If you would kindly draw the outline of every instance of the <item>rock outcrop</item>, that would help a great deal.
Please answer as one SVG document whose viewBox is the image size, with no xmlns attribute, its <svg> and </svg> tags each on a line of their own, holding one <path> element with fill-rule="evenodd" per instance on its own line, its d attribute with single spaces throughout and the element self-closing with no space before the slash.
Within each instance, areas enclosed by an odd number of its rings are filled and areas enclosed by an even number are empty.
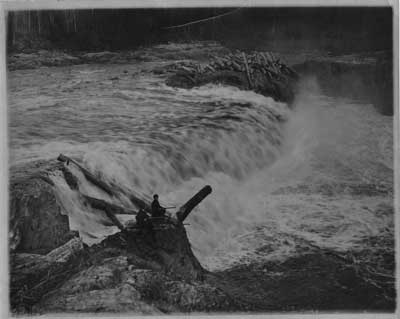
<svg viewBox="0 0 400 319">
<path fill-rule="evenodd" d="M 131 223 L 121 231 L 90 247 L 84 244 L 78 234 L 70 230 L 67 216 L 58 201 L 54 183 L 49 175 L 56 174 L 63 176 L 72 191 L 79 192 L 76 177 L 65 167 L 66 163 L 58 163 L 54 160 L 37 162 L 12 168 L 11 172 L 10 223 L 10 304 L 13 313 L 90 312 L 113 312 L 143 314 L 154 314 L 176 312 L 231 310 L 237 308 L 236 303 L 224 291 L 205 282 L 205 276 L 211 276 L 200 264 L 193 253 L 184 227 L 179 218 L 170 218 L 153 222 L 153 231 L 136 227 L 135 223 Z M 199 198 L 208 194 L 212 189 L 208 186 L 181 208 L 181 215 L 185 214 Z M 120 190 L 111 189 L 115 194 Z"/>
<path fill-rule="evenodd" d="M 38 302 L 44 294 L 55 287 L 61 282 L 65 280 L 80 268 L 82 260 L 82 256 L 84 245 L 78 237 L 76 237 L 45 255 L 29 253 L 12 253 L 10 256 L 10 302 L 13 311 L 23 312 L 30 311 L 32 306 Z"/>
<path fill-rule="evenodd" d="M 230 310 L 234 304 L 233 300 L 223 291 L 203 281 L 203 274 L 206 273 L 192 253 L 184 231 L 183 226 L 173 226 L 155 234 L 157 238 L 156 243 L 147 232 L 121 232 L 109 237 L 99 244 L 88 248 L 85 262 L 91 266 L 85 268 L 73 275 L 59 287 L 44 295 L 40 302 L 35 306 L 34 311 L 43 312 L 83 311 L 128 312 L 144 314 L 156 314 L 162 312 L 170 312 L 220 310 Z"/>
<path fill-rule="evenodd" d="M 10 247 L 11 251 L 37 253 L 46 253 L 70 240 L 76 233 L 70 231 L 67 212 L 63 211 L 62 207 L 59 203 L 53 188 L 53 181 L 48 177 L 49 172 L 62 168 L 62 164 L 40 161 L 21 166 L 13 167 L 10 172 L 11 182 L 10 180 L 9 235 Z"/>
</svg>

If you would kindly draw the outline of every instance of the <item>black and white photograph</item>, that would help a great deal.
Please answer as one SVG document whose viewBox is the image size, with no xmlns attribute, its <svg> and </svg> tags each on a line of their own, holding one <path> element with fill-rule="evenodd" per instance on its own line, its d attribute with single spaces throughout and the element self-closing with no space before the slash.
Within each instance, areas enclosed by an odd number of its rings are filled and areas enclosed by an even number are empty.
<svg viewBox="0 0 400 319">
<path fill-rule="evenodd" d="M 287 6 L 285 1 L 265 1 L 265 5 L 253 5 L 236 1 L 172 5 L 166 2 L 127 1 L 125 6 L 95 6 L 95 1 L 82 5 L 60 7 L 58 0 L 41 7 L 39 1 L 4 3 L 4 67 L 6 131 L 6 197 L 7 275 L 9 316 L 102 315 L 256 315 L 285 314 L 396 314 L 396 224 L 395 187 L 396 129 L 398 117 L 398 49 L 394 44 L 398 16 L 392 3 L 364 6 L 339 5 Z"/>
</svg>

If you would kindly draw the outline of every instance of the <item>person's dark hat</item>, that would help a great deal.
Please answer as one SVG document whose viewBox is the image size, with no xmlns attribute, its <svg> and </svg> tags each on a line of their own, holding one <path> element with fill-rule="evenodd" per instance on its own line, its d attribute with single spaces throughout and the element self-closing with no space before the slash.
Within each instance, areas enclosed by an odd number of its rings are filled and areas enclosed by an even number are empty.
<svg viewBox="0 0 400 319">
<path fill-rule="evenodd" d="M 153 197 L 154 199 L 158 198 L 158 194 L 154 194 Z"/>
</svg>

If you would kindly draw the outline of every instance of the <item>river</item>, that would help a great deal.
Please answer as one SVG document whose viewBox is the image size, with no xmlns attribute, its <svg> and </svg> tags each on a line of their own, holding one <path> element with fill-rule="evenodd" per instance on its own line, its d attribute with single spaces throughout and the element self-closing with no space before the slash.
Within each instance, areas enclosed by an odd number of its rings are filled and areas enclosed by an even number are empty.
<svg viewBox="0 0 400 319">
<path fill-rule="evenodd" d="M 120 65 L 106 64 L 59 67 L 44 67 L 28 70 L 17 70 L 8 73 L 10 165 L 41 159 L 54 159 L 61 153 L 74 157 L 87 168 L 103 178 L 150 199 L 152 194 L 158 193 L 163 206 L 179 206 L 205 185 L 211 185 L 214 191 L 188 218 L 186 227 L 195 254 L 207 269 L 218 270 L 261 260 L 283 260 L 311 245 L 339 252 L 364 249 L 365 239 L 372 236 L 394 237 L 393 197 L 393 118 L 380 115 L 371 104 L 354 100 L 324 95 L 313 77 L 303 79 L 293 105 L 289 106 L 258 94 L 228 86 L 210 85 L 188 90 L 167 87 L 162 77 L 149 72 L 151 68 L 165 64 L 161 61 Z M 72 228 L 89 244 L 101 241 L 107 235 L 118 230 L 114 227 L 109 227 L 79 203 L 74 194 L 59 177 L 53 176 Z M 109 200 L 107 195 L 93 189 L 81 179 L 81 192 Z M 128 201 L 117 204 L 129 206 Z"/>
</svg>

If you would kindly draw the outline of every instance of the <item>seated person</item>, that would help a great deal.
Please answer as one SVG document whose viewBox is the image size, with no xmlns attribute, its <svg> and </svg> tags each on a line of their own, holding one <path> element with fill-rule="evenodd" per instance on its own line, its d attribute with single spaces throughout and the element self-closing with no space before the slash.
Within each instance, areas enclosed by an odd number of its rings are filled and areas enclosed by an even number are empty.
<svg viewBox="0 0 400 319">
<path fill-rule="evenodd" d="M 143 228 L 147 227 L 150 222 L 149 217 L 145 211 L 141 209 L 140 209 L 136 216 L 136 223 L 139 227 Z"/>
<path fill-rule="evenodd" d="M 154 200 L 153 201 L 151 205 L 152 215 L 152 217 L 165 217 L 165 215 L 166 209 L 162 207 L 159 203 L 158 199 L 158 195 L 156 193 L 153 197 Z"/>
<path fill-rule="evenodd" d="M 151 237 L 154 242 L 156 241 L 155 233 L 152 222 L 151 222 L 150 218 L 147 214 L 143 209 L 140 209 L 136 216 L 136 222 L 137 226 L 143 230 L 147 231 L 150 233 Z"/>
</svg>

